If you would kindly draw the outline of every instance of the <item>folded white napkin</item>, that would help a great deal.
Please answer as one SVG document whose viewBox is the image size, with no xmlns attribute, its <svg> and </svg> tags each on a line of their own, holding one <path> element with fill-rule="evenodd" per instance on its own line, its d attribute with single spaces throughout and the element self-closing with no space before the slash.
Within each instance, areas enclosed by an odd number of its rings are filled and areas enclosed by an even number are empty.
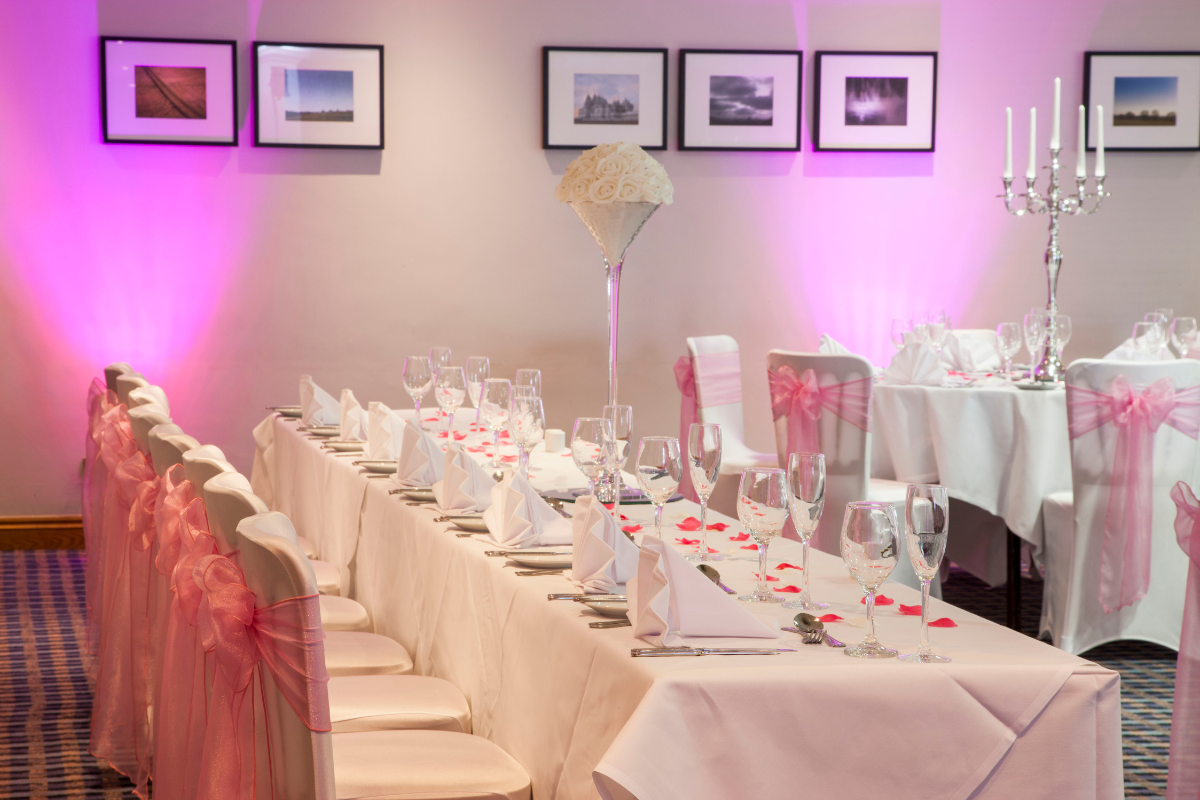
<svg viewBox="0 0 1200 800">
<path fill-rule="evenodd" d="M 823 334 L 820 338 L 818 353 L 823 354 L 851 354 L 850 350 L 827 334 Z"/>
<path fill-rule="evenodd" d="M 492 504 L 492 488 L 497 485 L 493 478 L 462 448 L 454 444 L 449 444 L 445 456 L 444 478 L 432 485 L 431 490 L 440 510 L 467 513 L 486 511 Z"/>
<path fill-rule="evenodd" d="M 340 401 L 340 438 L 344 441 L 367 441 L 368 418 L 367 412 L 357 400 L 351 389 L 347 388 L 342 390 Z"/>
<path fill-rule="evenodd" d="M 646 536 L 640 549 L 637 573 L 627 586 L 629 616 L 635 635 L 656 646 L 675 646 L 687 643 L 688 638 L 779 638 L 778 623 L 774 618 L 754 615 L 741 606 L 686 560 L 672 546 L 653 536 Z"/>
<path fill-rule="evenodd" d="M 570 576 L 572 581 L 587 593 L 614 593 L 637 573 L 639 549 L 620 529 L 619 523 L 605 507 L 593 497 L 585 496 L 576 500 L 572 525 L 573 565 Z"/>
<path fill-rule="evenodd" d="M 309 426 L 323 426 L 338 425 L 340 421 L 340 405 L 332 396 L 316 385 L 310 375 L 301 375 L 299 386 L 302 424 Z"/>
<path fill-rule="evenodd" d="M 1102 360 L 1135 361 L 1156 361 L 1175 360 L 1175 356 L 1168 347 L 1163 347 L 1159 354 L 1151 354 L 1138 348 L 1132 337 L 1127 339 L 1118 347 L 1104 356 Z"/>
<path fill-rule="evenodd" d="M 443 479 L 445 466 L 445 457 L 436 441 L 412 421 L 406 421 L 398 461 L 398 470 L 393 477 L 394 481 L 402 486 L 413 487 L 428 487 Z"/>
<path fill-rule="evenodd" d="M 572 540 L 572 523 L 550 507 L 526 479 L 513 471 L 490 489 L 490 507 L 483 512 L 483 519 L 488 528 L 493 542 L 508 548 L 523 548 L 569 544 Z"/>
<path fill-rule="evenodd" d="M 948 369 L 966 373 L 992 372 L 1000 369 L 1000 358 L 996 348 L 997 340 L 995 332 L 987 330 L 953 331 L 942 353 L 942 366 Z"/>
<path fill-rule="evenodd" d="M 930 346 L 917 342 L 908 342 L 897 352 L 888 368 L 882 374 L 881 379 L 883 383 L 940 386 L 946 377 L 946 371 L 940 366 L 937 354 Z"/>
<path fill-rule="evenodd" d="M 368 413 L 366 455 L 367 459 L 385 460 L 396 460 L 399 456 L 406 426 L 405 419 L 382 403 L 377 401 L 369 401 Z"/>
</svg>

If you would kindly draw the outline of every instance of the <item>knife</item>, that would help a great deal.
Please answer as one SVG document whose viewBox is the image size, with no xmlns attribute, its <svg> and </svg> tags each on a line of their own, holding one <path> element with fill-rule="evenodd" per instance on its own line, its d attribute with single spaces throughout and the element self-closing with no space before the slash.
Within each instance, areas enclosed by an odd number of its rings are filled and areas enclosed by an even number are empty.
<svg viewBox="0 0 1200 800">
<path fill-rule="evenodd" d="M 725 655 L 772 655 L 787 652 L 796 652 L 795 649 L 776 648 L 772 649 L 746 648 L 639 648 L 631 650 L 631 657 L 686 656 Z"/>
</svg>

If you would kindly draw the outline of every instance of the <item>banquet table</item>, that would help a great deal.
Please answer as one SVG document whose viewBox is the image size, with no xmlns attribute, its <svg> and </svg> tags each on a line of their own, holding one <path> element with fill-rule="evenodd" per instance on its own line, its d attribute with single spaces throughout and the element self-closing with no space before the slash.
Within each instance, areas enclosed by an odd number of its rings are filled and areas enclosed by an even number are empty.
<svg viewBox="0 0 1200 800">
<path fill-rule="evenodd" d="M 630 648 L 648 646 L 628 628 L 591 629 L 587 623 L 603 619 L 576 602 L 547 600 L 548 594 L 577 591 L 565 576 L 517 577 L 512 561 L 484 554 L 495 547 L 482 536 L 463 537 L 429 505 L 409 505 L 390 480 L 375 479 L 297 430 L 296 421 L 274 416 L 257 429 L 256 485 L 269 485 L 273 507 L 291 516 L 298 530 L 350 577 L 348 592 L 370 611 L 376 630 L 401 642 L 413 656 L 416 672 L 448 679 L 464 692 L 472 708 L 474 732 L 504 747 L 529 772 L 536 798 L 680 798 L 789 797 L 842 797 L 880 793 L 892 798 L 1113 798 L 1123 796 L 1118 674 L 932 599 L 932 618 L 950 617 L 958 626 L 931 630 L 933 648 L 954 660 L 938 666 L 852 659 L 833 647 L 803 645 L 796 634 L 782 632 L 778 640 L 739 640 L 741 645 L 796 648 L 780 655 L 685 658 L 631 658 Z M 827 624 L 832 635 L 848 643 L 862 637 L 865 620 L 860 590 L 837 558 L 814 551 L 810 564 L 813 595 L 845 620 Z M 710 544 L 723 552 L 721 580 L 740 591 L 752 587 L 758 559 L 735 521 L 710 513 L 731 527 L 709 534 Z M 877 634 L 883 643 L 909 653 L 917 643 L 920 617 L 900 615 L 900 604 L 919 604 L 919 593 L 890 582 L 881 591 L 896 602 L 876 608 Z M 571 458 L 538 450 L 531 459 L 531 481 L 541 489 L 571 481 Z M 797 584 L 800 555 L 798 543 L 777 538 L 771 545 L 770 571 L 776 588 Z M 699 507 L 681 500 L 664 511 L 664 540 L 695 536 L 674 527 Z M 653 531 L 651 506 L 623 505 L 621 511 L 645 533 Z M 789 625 L 793 612 L 775 605 L 752 608 Z"/>
</svg>

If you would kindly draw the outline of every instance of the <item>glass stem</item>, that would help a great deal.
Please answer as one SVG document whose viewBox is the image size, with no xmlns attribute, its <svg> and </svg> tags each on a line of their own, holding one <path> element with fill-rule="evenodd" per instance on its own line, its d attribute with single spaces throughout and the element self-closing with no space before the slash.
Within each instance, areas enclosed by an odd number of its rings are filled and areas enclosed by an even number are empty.
<svg viewBox="0 0 1200 800">
<path fill-rule="evenodd" d="M 866 593 L 866 598 L 867 616 L 866 635 L 863 643 L 872 645 L 876 644 L 876 640 L 874 626 L 875 590 L 868 590 Z"/>
<path fill-rule="evenodd" d="M 589 475 L 588 477 L 589 481 L 589 495 L 594 498 L 597 497 L 597 477 Z"/>
<path fill-rule="evenodd" d="M 708 498 L 703 496 L 700 499 L 700 534 L 698 548 L 699 560 L 703 562 L 709 560 L 707 537 L 706 515 Z"/>
<path fill-rule="evenodd" d="M 661 539 L 661 530 L 663 506 L 655 503 L 655 529 L 657 538 Z"/>
<path fill-rule="evenodd" d="M 930 650 L 928 635 L 928 616 L 927 612 L 930 588 L 930 579 L 922 578 L 921 583 L 922 600 L 921 605 L 921 628 L 920 643 L 918 652 L 921 656 L 929 654 Z"/>
<path fill-rule="evenodd" d="M 493 431 L 493 462 L 499 465 L 500 459 L 498 450 L 499 444 L 500 432 L 498 428 Z"/>
<path fill-rule="evenodd" d="M 767 560 L 769 543 L 769 539 L 766 544 L 758 542 L 759 564 L 759 576 L 758 593 L 765 597 L 771 594 L 768 584 L 767 577 Z"/>
<path fill-rule="evenodd" d="M 416 419 L 417 423 L 419 429 L 424 430 L 423 422 L 421 416 L 421 404 L 420 397 L 415 397 L 414 399 Z"/>
<path fill-rule="evenodd" d="M 799 600 L 803 606 L 807 606 L 810 602 L 809 587 L 809 571 L 808 567 L 809 547 L 809 538 L 802 540 L 802 587 Z"/>
<path fill-rule="evenodd" d="M 620 523 L 621 490 L 621 473 L 619 467 L 615 467 L 613 471 L 614 500 L 613 505 L 613 517 Z"/>
<path fill-rule="evenodd" d="M 1004 360 L 1004 364 L 1003 368 L 1005 376 L 1007 377 L 1011 371 L 1011 361 L 1012 361 L 1010 356 L 1006 356 Z"/>
</svg>

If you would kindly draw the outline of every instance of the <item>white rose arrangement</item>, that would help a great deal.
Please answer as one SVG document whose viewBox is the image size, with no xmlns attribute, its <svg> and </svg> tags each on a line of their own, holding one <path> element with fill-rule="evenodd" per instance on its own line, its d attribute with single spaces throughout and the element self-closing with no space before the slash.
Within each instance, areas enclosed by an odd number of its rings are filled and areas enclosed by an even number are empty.
<svg viewBox="0 0 1200 800">
<path fill-rule="evenodd" d="M 618 142 L 603 144 L 584 152 L 569 165 L 562 180 L 555 190 L 555 198 L 560 202 L 589 202 L 605 204 L 616 202 L 644 202 L 656 204 L 671 204 L 673 200 L 673 187 L 663 166 L 636 144 Z"/>
</svg>

